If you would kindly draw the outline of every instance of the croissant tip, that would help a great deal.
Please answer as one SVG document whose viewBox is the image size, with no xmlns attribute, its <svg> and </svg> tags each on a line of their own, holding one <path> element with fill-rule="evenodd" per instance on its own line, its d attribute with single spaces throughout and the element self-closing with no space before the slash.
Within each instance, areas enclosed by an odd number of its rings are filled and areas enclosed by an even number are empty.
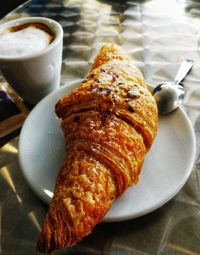
<svg viewBox="0 0 200 255">
<path fill-rule="evenodd" d="M 43 235 L 40 235 L 36 245 L 36 251 L 39 252 L 45 253 L 48 254 L 47 251 L 48 251 L 46 247 L 46 243 L 43 237 L 41 236 Z"/>
<path fill-rule="evenodd" d="M 42 231 L 37 242 L 36 249 L 36 251 L 46 254 L 51 254 L 53 252 L 54 248 L 51 247 L 51 243 L 47 239 Z"/>
</svg>

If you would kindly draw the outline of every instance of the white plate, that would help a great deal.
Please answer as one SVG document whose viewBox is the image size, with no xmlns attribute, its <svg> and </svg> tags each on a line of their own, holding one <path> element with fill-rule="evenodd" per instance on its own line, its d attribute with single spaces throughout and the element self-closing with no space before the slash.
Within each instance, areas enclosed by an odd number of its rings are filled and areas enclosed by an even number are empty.
<svg viewBox="0 0 200 255">
<path fill-rule="evenodd" d="M 151 149 L 146 156 L 139 183 L 135 186 L 130 187 L 120 198 L 115 201 L 112 207 L 106 215 L 103 221 L 120 221 L 129 219 L 144 215 L 158 208 L 171 199 L 183 186 L 191 173 L 194 162 L 196 149 L 194 132 L 192 127 L 188 118 L 182 109 L 178 110 L 167 116 L 159 118 L 159 127 L 157 136 Z M 80 80 L 69 85 L 62 87 L 45 98 L 32 110 L 24 124 L 20 135 L 19 148 L 19 154 L 20 164 L 24 175 L 33 190 L 44 202 L 49 203 L 53 194 L 56 177 L 63 162 L 65 154 L 65 147 L 63 134 L 60 128 L 60 122 L 56 117 L 54 110 L 55 104 L 59 98 L 80 84 Z"/>
</svg>

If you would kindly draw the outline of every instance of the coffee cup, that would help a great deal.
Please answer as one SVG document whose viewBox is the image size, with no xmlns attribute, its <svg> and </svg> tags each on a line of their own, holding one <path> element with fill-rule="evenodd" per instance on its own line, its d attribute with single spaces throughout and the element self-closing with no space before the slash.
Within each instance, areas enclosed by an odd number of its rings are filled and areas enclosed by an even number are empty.
<svg viewBox="0 0 200 255">
<path fill-rule="evenodd" d="M 7 22 L 0 25 L 0 69 L 3 75 L 8 82 L 24 101 L 33 105 L 37 103 L 48 94 L 60 86 L 60 77 L 62 61 L 63 31 L 61 25 L 52 19 L 39 17 L 25 17 Z"/>
</svg>

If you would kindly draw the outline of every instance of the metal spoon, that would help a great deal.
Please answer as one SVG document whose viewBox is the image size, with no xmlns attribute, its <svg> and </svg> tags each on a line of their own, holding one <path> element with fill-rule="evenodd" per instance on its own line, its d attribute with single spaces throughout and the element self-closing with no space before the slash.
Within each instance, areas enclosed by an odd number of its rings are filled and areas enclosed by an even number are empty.
<svg viewBox="0 0 200 255">
<path fill-rule="evenodd" d="M 185 59 L 181 64 L 181 65 L 175 78 L 174 81 L 170 82 L 165 82 L 160 84 L 153 89 L 153 94 L 157 103 L 158 109 L 159 114 L 162 115 L 168 114 L 178 108 L 183 101 L 185 92 L 184 93 L 184 89 L 182 82 L 190 70 L 192 66 L 194 61 L 190 59 Z"/>
</svg>

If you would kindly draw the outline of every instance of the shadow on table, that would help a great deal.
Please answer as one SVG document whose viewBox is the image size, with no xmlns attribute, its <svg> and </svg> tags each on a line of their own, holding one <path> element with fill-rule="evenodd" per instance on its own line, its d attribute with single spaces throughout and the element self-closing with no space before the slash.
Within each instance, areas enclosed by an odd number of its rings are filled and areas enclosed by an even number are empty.
<svg viewBox="0 0 200 255">
<path fill-rule="evenodd" d="M 5 1 L 0 1 L 0 18 L 2 18 L 10 12 L 16 8 L 20 5 L 24 3 L 25 2 L 27 1 L 25 0 L 7 0 Z"/>
</svg>

